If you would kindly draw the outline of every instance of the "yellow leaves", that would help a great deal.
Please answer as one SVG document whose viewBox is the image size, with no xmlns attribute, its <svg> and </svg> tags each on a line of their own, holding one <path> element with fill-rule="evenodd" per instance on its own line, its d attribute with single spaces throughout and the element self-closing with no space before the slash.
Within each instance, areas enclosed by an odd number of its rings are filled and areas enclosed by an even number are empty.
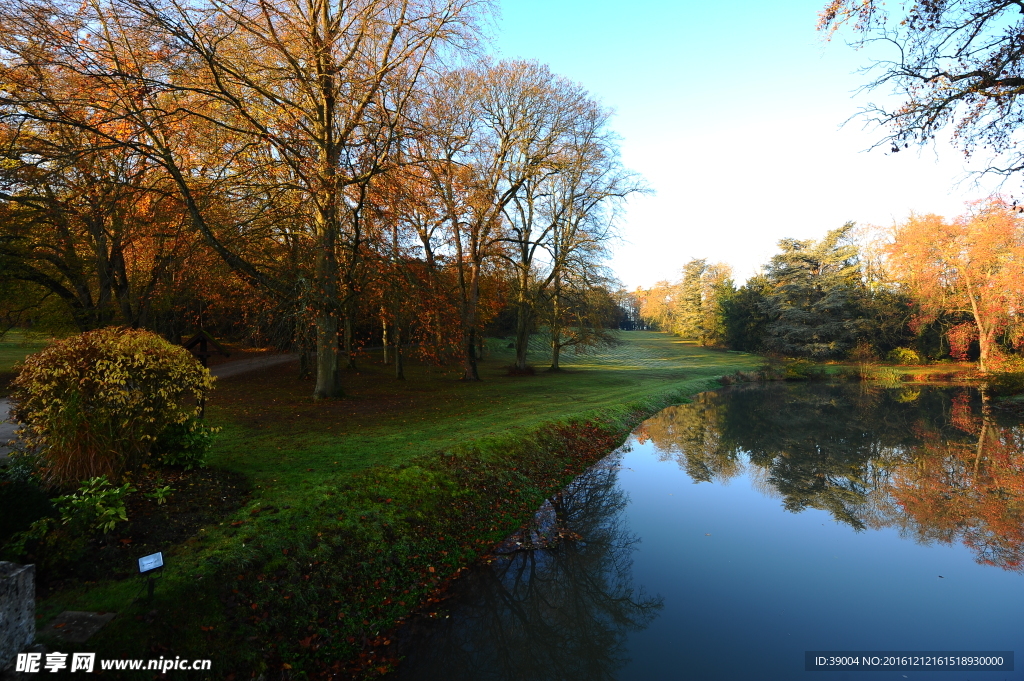
<svg viewBox="0 0 1024 681">
<path fill-rule="evenodd" d="M 63 483 L 98 475 L 116 475 L 140 465 L 159 433 L 171 423 L 180 423 L 192 415 L 193 409 L 183 405 L 187 398 L 202 398 L 213 385 L 209 375 L 184 349 L 170 344 L 154 334 L 139 330 L 106 328 L 59 341 L 27 359 L 14 383 L 15 416 L 27 425 L 20 437 L 29 448 L 39 447 L 49 464 L 51 476 Z"/>
</svg>

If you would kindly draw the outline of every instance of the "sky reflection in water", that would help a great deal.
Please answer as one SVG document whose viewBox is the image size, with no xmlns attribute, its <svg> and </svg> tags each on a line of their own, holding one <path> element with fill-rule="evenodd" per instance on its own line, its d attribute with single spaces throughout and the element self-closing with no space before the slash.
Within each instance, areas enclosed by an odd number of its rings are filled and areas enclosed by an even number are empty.
<svg viewBox="0 0 1024 681">
<path fill-rule="evenodd" d="M 412 679 L 723 679 L 897 679 L 1024 679 L 1024 581 L 1021 568 L 1024 542 L 1024 427 L 983 407 L 978 392 L 963 388 L 867 388 L 863 385 L 779 384 L 738 387 L 700 396 L 696 403 L 667 409 L 638 428 L 622 452 L 576 481 L 554 504 L 545 531 L 582 539 L 557 542 L 556 548 L 515 552 L 471 573 L 450 606 L 451 617 L 423 632 L 398 677 Z M 1015 650 L 1018 658 L 1015 672 L 804 672 L 805 650 Z"/>
</svg>

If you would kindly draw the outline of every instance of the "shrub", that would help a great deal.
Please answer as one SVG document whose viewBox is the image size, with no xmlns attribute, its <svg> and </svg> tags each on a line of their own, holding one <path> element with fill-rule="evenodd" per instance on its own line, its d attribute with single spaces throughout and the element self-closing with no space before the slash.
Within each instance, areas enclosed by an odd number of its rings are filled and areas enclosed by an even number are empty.
<svg viewBox="0 0 1024 681">
<path fill-rule="evenodd" d="M 810 360 L 802 359 L 795 359 L 784 364 L 783 380 L 798 380 L 819 379 L 824 376 L 823 370 Z"/>
<path fill-rule="evenodd" d="M 152 453 L 157 456 L 162 464 L 168 465 L 183 466 L 187 471 L 195 467 L 204 467 L 207 455 L 212 445 L 216 433 L 220 429 L 208 427 L 198 418 L 192 417 L 181 423 L 172 423 L 159 435 L 153 446 Z"/>
<path fill-rule="evenodd" d="M 892 367 L 883 367 L 874 372 L 874 378 L 880 382 L 893 384 L 898 383 L 904 380 L 904 375 L 898 370 Z"/>
<path fill-rule="evenodd" d="M 120 328 L 105 328 L 58 341 L 25 360 L 13 385 L 14 416 L 24 424 L 18 435 L 24 446 L 39 453 L 45 464 L 45 477 L 59 485 L 72 485 L 81 480 L 106 475 L 114 478 L 143 465 L 157 436 L 172 424 L 183 423 L 196 413 L 196 407 L 184 404 L 189 399 L 201 399 L 212 386 L 212 376 L 183 348 L 171 344 L 151 332 Z"/>
<path fill-rule="evenodd" d="M 908 348 L 901 347 L 891 350 L 887 355 L 887 359 L 890 361 L 900 365 L 913 365 L 920 364 L 922 360 L 917 352 Z"/>
<path fill-rule="evenodd" d="M 848 358 L 853 361 L 863 364 L 869 363 L 875 361 L 877 357 L 873 347 L 865 341 L 860 341 L 848 353 Z"/>
<path fill-rule="evenodd" d="M 128 482 L 115 488 L 105 476 L 100 476 L 82 482 L 77 492 L 59 497 L 53 502 L 57 509 L 63 524 L 69 526 L 73 532 L 86 533 L 93 530 L 108 533 L 120 522 L 127 521 L 125 497 L 134 490 Z"/>
<path fill-rule="evenodd" d="M 81 559 L 88 549 L 91 538 L 98 533 L 109 533 L 118 523 L 127 521 L 126 496 L 135 490 L 128 483 L 115 487 L 103 476 L 83 481 L 76 492 L 53 499 L 52 503 L 58 517 L 47 515 L 31 523 L 28 528 L 14 535 L 3 548 L 3 557 L 17 560 L 29 559 L 38 564 L 43 571 L 60 569 Z"/>
</svg>

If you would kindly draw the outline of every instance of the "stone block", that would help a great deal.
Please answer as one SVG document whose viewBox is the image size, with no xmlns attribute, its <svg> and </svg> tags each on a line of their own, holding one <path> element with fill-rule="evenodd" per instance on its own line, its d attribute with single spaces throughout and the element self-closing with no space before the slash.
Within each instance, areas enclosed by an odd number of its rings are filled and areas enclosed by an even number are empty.
<svg viewBox="0 0 1024 681">
<path fill-rule="evenodd" d="M 0 671 L 13 664 L 17 654 L 33 643 L 35 636 L 35 600 L 34 565 L 21 565 L 0 560 Z"/>
</svg>

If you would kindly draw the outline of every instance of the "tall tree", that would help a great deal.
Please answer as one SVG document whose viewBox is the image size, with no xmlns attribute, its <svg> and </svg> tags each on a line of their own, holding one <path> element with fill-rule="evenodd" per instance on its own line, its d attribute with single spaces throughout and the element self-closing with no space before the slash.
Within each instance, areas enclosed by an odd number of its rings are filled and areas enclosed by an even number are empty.
<svg viewBox="0 0 1024 681">
<path fill-rule="evenodd" d="M 359 218 L 367 181 L 384 170 L 409 100 L 426 68 L 445 45 L 470 43 L 475 34 L 475 21 L 483 5 L 476 0 L 359 0 L 349 3 L 249 0 L 240 2 L 152 3 L 141 0 L 113 0 L 83 5 L 47 0 L 27 5 L 9 0 L 0 4 L 0 23 L 4 23 L 0 103 L 16 117 L 56 121 L 100 134 L 108 145 L 128 146 L 163 166 L 188 209 L 191 224 L 232 267 L 251 280 L 285 297 L 296 296 L 294 272 L 280 274 L 241 253 L 233 241 L 259 212 L 255 200 L 241 217 L 210 208 L 210 187 L 223 184 L 227 196 L 248 195 L 270 205 L 284 194 L 298 195 L 306 217 L 302 226 L 312 242 L 313 263 L 308 298 L 316 325 L 317 364 L 315 398 L 339 395 L 337 339 L 339 315 L 352 291 L 339 267 L 356 268 L 361 238 Z M 70 91 L 63 83 L 65 74 L 75 74 L 85 87 Z M 83 111 L 100 112 L 100 122 L 85 121 Z M 203 146 L 194 145 L 196 133 L 205 135 Z"/>
<path fill-rule="evenodd" d="M 457 273 L 463 343 L 464 380 L 479 380 L 476 345 L 481 324 L 480 313 L 481 283 L 491 260 L 509 247 L 506 211 L 526 185 L 548 170 L 563 141 L 565 109 L 560 109 L 555 94 L 559 82 L 544 65 L 523 61 L 504 61 L 496 63 L 483 62 L 474 68 L 451 72 L 437 81 L 430 115 L 431 124 L 420 142 L 419 154 L 444 214 L 452 263 Z"/>
<path fill-rule="evenodd" d="M 990 369 L 999 333 L 1009 329 L 1014 337 L 1020 337 L 1024 321 L 1021 311 L 1024 307 L 1024 220 L 1002 200 L 994 198 L 987 201 L 971 204 L 968 212 L 949 222 L 938 215 L 914 215 L 894 228 L 893 239 L 888 252 L 893 277 L 904 281 L 920 304 L 926 321 L 944 313 L 961 313 L 969 316 L 973 324 L 956 326 L 950 331 L 951 349 L 965 359 L 967 342 L 975 338 L 979 345 L 979 369 L 984 372 Z"/>
<path fill-rule="evenodd" d="M 607 126 L 611 112 L 594 101 L 577 85 L 558 79 L 551 82 L 549 126 L 556 135 L 556 145 L 550 158 L 514 197 L 505 212 L 509 227 L 505 240 L 509 247 L 504 254 L 515 274 L 514 289 L 517 324 L 515 343 L 517 369 L 526 370 L 529 337 L 539 308 L 546 302 L 550 304 L 555 328 L 549 327 L 553 352 L 557 353 L 561 345 L 559 324 L 563 293 L 575 289 L 574 303 L 578 322 L 591 318 L 578 305 L 601 298 L 596 295 L 578 295 L 601 279 L 600 266 L 607 254 L 607 243 L 612 238 L 617 206 L 631 193 L 646 191 L 639 178 L 621 167 L 616 139 Z M 582 342 L 582 337 L 598 338 L 601 334 L 586 333 L 583 337 L 573 333 L 574 342 Z M 558 367 L 554 357 L 552 367 Z"/>
<path fill-rule="evenodd" d="M 765 327 L 766 335 L 764 342 L 766 349 L 783 354 L 826 358 L 841 357 L 855 344 L 861 322 L 858 307 L 864 294 L 858 263 L 857 247 L 846 240 L 854 224 L 848 223 L 842 227 L 831 231 L 820 241 L 784 239 L 778 243 L 782 252 L 773 257 L 765 273 L 771 288 L 763 303 L 763 310 L 770 320 Z"/>
</svg>

